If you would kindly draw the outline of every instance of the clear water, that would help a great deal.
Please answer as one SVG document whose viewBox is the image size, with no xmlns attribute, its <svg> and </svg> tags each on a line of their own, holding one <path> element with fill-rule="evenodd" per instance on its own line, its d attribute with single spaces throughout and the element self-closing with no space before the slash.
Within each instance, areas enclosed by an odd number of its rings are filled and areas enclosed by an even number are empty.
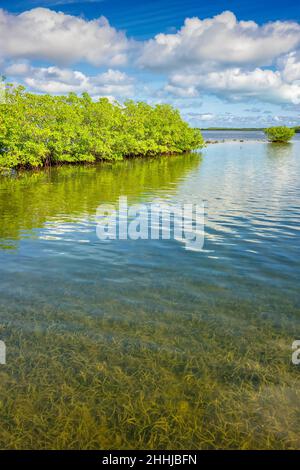
<svg viewBox="0 0 300 470">
<path fill-rule="evenodd" d="M 291 342 L 300 338 L 299 293 L 300 265 L 300 143 L 296 141 L 288 146 L 254 142 L 210 145 L 200 153 L 184 156 L 146 160 L 136 159 L 112 165 L 104 164 L 88 167 L 64 167 L 0 178 L 0 337 L 7 346 L 7 365 L 0 365 L 0 448 L 296 448 L 300 446 L 298 429 L 300 408 L 299 367 L 291 363 Z M 187 251 L 183 244 L 173 240 L 101 241 L 96 237 L 95 212 L 100 203 L 115 203 L 120 195 L 127 195 L 130 202 L 148 202 L 154 199 L 177 203 L 206 201 L 205 245 L 202 252 Z"/>
</svg>

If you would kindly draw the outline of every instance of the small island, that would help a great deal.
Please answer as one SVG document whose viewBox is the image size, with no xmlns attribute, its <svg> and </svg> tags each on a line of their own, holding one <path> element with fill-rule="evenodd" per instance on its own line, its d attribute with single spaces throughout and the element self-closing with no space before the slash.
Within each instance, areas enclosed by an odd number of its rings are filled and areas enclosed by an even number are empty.
<svg viewBox="0 0 300 470">
<path fill-rule="evenodd" d="M 268 140 L 274 143 L 286 143 L 290 141 L 294 135 L 296 130 L 285 126 L 274 126 L 276 127 L 272 127 L 265 129 L 265 133 L 268 138 Z"/>
</svg>

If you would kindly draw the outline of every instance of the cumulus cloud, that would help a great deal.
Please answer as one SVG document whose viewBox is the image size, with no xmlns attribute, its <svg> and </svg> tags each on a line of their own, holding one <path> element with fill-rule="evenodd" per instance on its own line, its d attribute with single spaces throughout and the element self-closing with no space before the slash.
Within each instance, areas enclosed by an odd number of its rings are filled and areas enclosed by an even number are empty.
<svg viewBox="0 0 300 470">
<path fill-rule="evenodd" d="M 182 73 L 174 74 L 170 80 L 170 84 L 165 87 L 166 92 L 170 92 L 173 88 L 177 90 L 182 88 L 182 96 L 186 88 L 191 93 L 211 93 L 232 100 L 243 100 L 253 98 L 262 101 L 277 103 L 287 103 L 300 104 L 300 84 L 294 83 L 285 83 L 283 75 L 280 71 L 264 70 L 259 68 L 249 71 L 245 71 L 239 68 L 233 68 L 222 71 L 212 72 L 205 74 L 186 74 Z"/>
<path fill-rule="evenodd" d="M 260 26 L 252 21 L 238 21 L 233 12 L 227 11 L 212 18 L 202 20 L 197 17 L 186 19 L 182 28 L 174 34 L 159 34 L 152 39 L 145 43 L 142 54 L 139 60 L 139 64 L 148 68 L 170 70 L 188 66 L 199 66 L 210 69 L 225 65 L 236 66 L 251 65 L 256 66 L 269 65 L 279 56 L 290 51 L 299 46 L 300 42 L 300 26 L 297 22 L 285 21 L 277 21 Z"/>
<path fill-rule="evenodd" d="M 6 65 L 6 76 L 21 78 L 22 82 L 33 90 L 50 93 L 60 93 L 89 91 L 93 95 L 127 97 L 133 94 L 133 80 L 117 69 L 126 64 L 142 76 L 142 80 L 148 81 L 153 98 L 176 103 L 180 100 L 191 101 L 208 94 L 230 101 L 261 101 L 288 106 L 300 105 L 300 24 L 294 21 L 277 21 L 259 25 L 253 21 L 239 21 L 232 12 L 226 11 L 212 18 L 201 19 L 196 17 L 186 19 L 181 29 L 171 34 L 158 34 L 152 39 L 143 42 L 130 40 L 124 33 L 117 30 L 104 18 L 90 20 L 42 8 L 37 8 L 15 15 L 0 10 L 0 64 Z M 83 65 L 87 62 L 95 67 L 104 66 L 110 70 L 100 74 L 95 70 L 94 75 L 87 75 Z M 159 82 L 159 91 L 152 83 L 148 71 L 154 72 L 154 81 Z M 47 66 L 35 67 L 37 59 L 45 61 Z M 76 71 L 69 68 L 71 63 L 76 64 Z M 141 68 L 147 71 L 144 77 Z M 141 96 L 148 96 L 146 92 Z"/>
<path fill-rule="evenodd" d="M 126 63 L 128 50 L 130 49 L 130 42 L 124 33 L 117 30 L 110 25 L 106 18 L 102 17 L 94 20 L 88 21 L 82 18 L 73 16 L 43 8 L 36 8 L 16 15 L 0 10 L 0 57 L 12 59 L 39 59 L 58 64 L 76 63 L 83 61 L 96 65 L 105 65 L 118 66 Z"/>
<path fill-rule="evenodd" d="M 44 67 L 33 67 L 26 63 L 16 63 L 6 68 L 6 73 L 9 73 L 17 78 L 22 78 L 23 82 L 32 90 L 39 92 L 54 94 L 62 94 L 72 92 L 81 93 L 87 91 L 93 96 L 104 96 L 122 98 L 126 98 L 132 96 L 134 91 L 134 80 L 125 73 L 116 70 L 110 69 L 106 72 L 92 76 L 89 76 L 80 71 L 56 67 L 58 66 Z"/>
<path fill-rule="evenodd" d="M 176 86 L 172 84 L 167 84 L 164 89 L 168 92 L 178 97 L 185 98 L 189 98 L 198 96 L 198 93 L 195 87 L 193 86 L 181 87 L 183 86 Z"/>
<path fill-rule="evenodd" d="M 261 26 L 252 21 L 238 21 L 232 12 L 226 11 L 212 18 L 202 19 L 196 18 L 187 18 L 180 30 L 172 34 L 159 34 L 145 43 L 138 61 L 139 65 L 157 72 L 165 72 L 169 77 L 168 83 L 164 87 L 164 92 L 175 97 L 190 98 L 205 94 L 212 94 L 227 100 L 239 101 L 251 99 L 273 103 L 300 105 L 300 24 L 292 21 L 277 21 L 268 23 Z"/>
<path fill-rule="evenodd" d="M 285 80 L 289 83 L 295 82 L 296 81 L 300 81 L 300 51 L 294 51 L 285 56 L 278 61 L 278 64 L 281 69 L 282 67 L 282 75 Z"/>
</svg>

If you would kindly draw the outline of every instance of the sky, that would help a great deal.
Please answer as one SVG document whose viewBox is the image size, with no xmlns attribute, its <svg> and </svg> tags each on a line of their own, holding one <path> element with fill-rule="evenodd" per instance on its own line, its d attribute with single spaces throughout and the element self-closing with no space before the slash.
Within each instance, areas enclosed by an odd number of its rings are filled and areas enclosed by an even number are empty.
<svg viewBox="0 0 300 470">
<path fill-rule="evenodd" d="M 73 91 L 79 94 L 87 90 L 96 100 L 102 95 L 121 102 L 127 99 L 144 100 L 151 104 L 169 103 L 180 109 L 182 116 L 196 127 L 264 127 L 274 125 L 300 125 L 300 2 L 288 0 L 243 1 L 203 0 L 104 0 L 100 1 L 52 0 L 0 1 L 0 72 L 10 82 L 24 84 L 28 90 L 38 93 L 64 94 Z"/>
</svg>

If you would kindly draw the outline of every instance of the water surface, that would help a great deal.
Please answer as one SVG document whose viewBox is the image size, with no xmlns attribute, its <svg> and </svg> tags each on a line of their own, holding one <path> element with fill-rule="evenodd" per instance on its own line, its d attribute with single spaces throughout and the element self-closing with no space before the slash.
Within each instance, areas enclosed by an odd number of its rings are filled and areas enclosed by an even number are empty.
<svg viewBox="0 0 300 470">
<path fill-rule="evenodd" d="M 291 363 L 291 343 L 300 337 L 299 322 L 300 234 L 300 142 L 281 145 L 254 142 L 211 145 L 198 154 L 144 160 L 136 159 L 111 165 L 64 167 L 0 178 L 0 337 L 7 345 L 7 366 L 0 366 L 0 448 L 7 448 L 282 448 L 299 448 L 299 368 Z M 201 252 L 186 250 L 184 244 L 173 240 L 101 241 L 96 236 L 95 210 L 103 202 L 114 203 L 125 194 L 131 202 L 150 202 L 154 200 L 176 203 L 206 201 L 205 245 Z"/>
</svg>

